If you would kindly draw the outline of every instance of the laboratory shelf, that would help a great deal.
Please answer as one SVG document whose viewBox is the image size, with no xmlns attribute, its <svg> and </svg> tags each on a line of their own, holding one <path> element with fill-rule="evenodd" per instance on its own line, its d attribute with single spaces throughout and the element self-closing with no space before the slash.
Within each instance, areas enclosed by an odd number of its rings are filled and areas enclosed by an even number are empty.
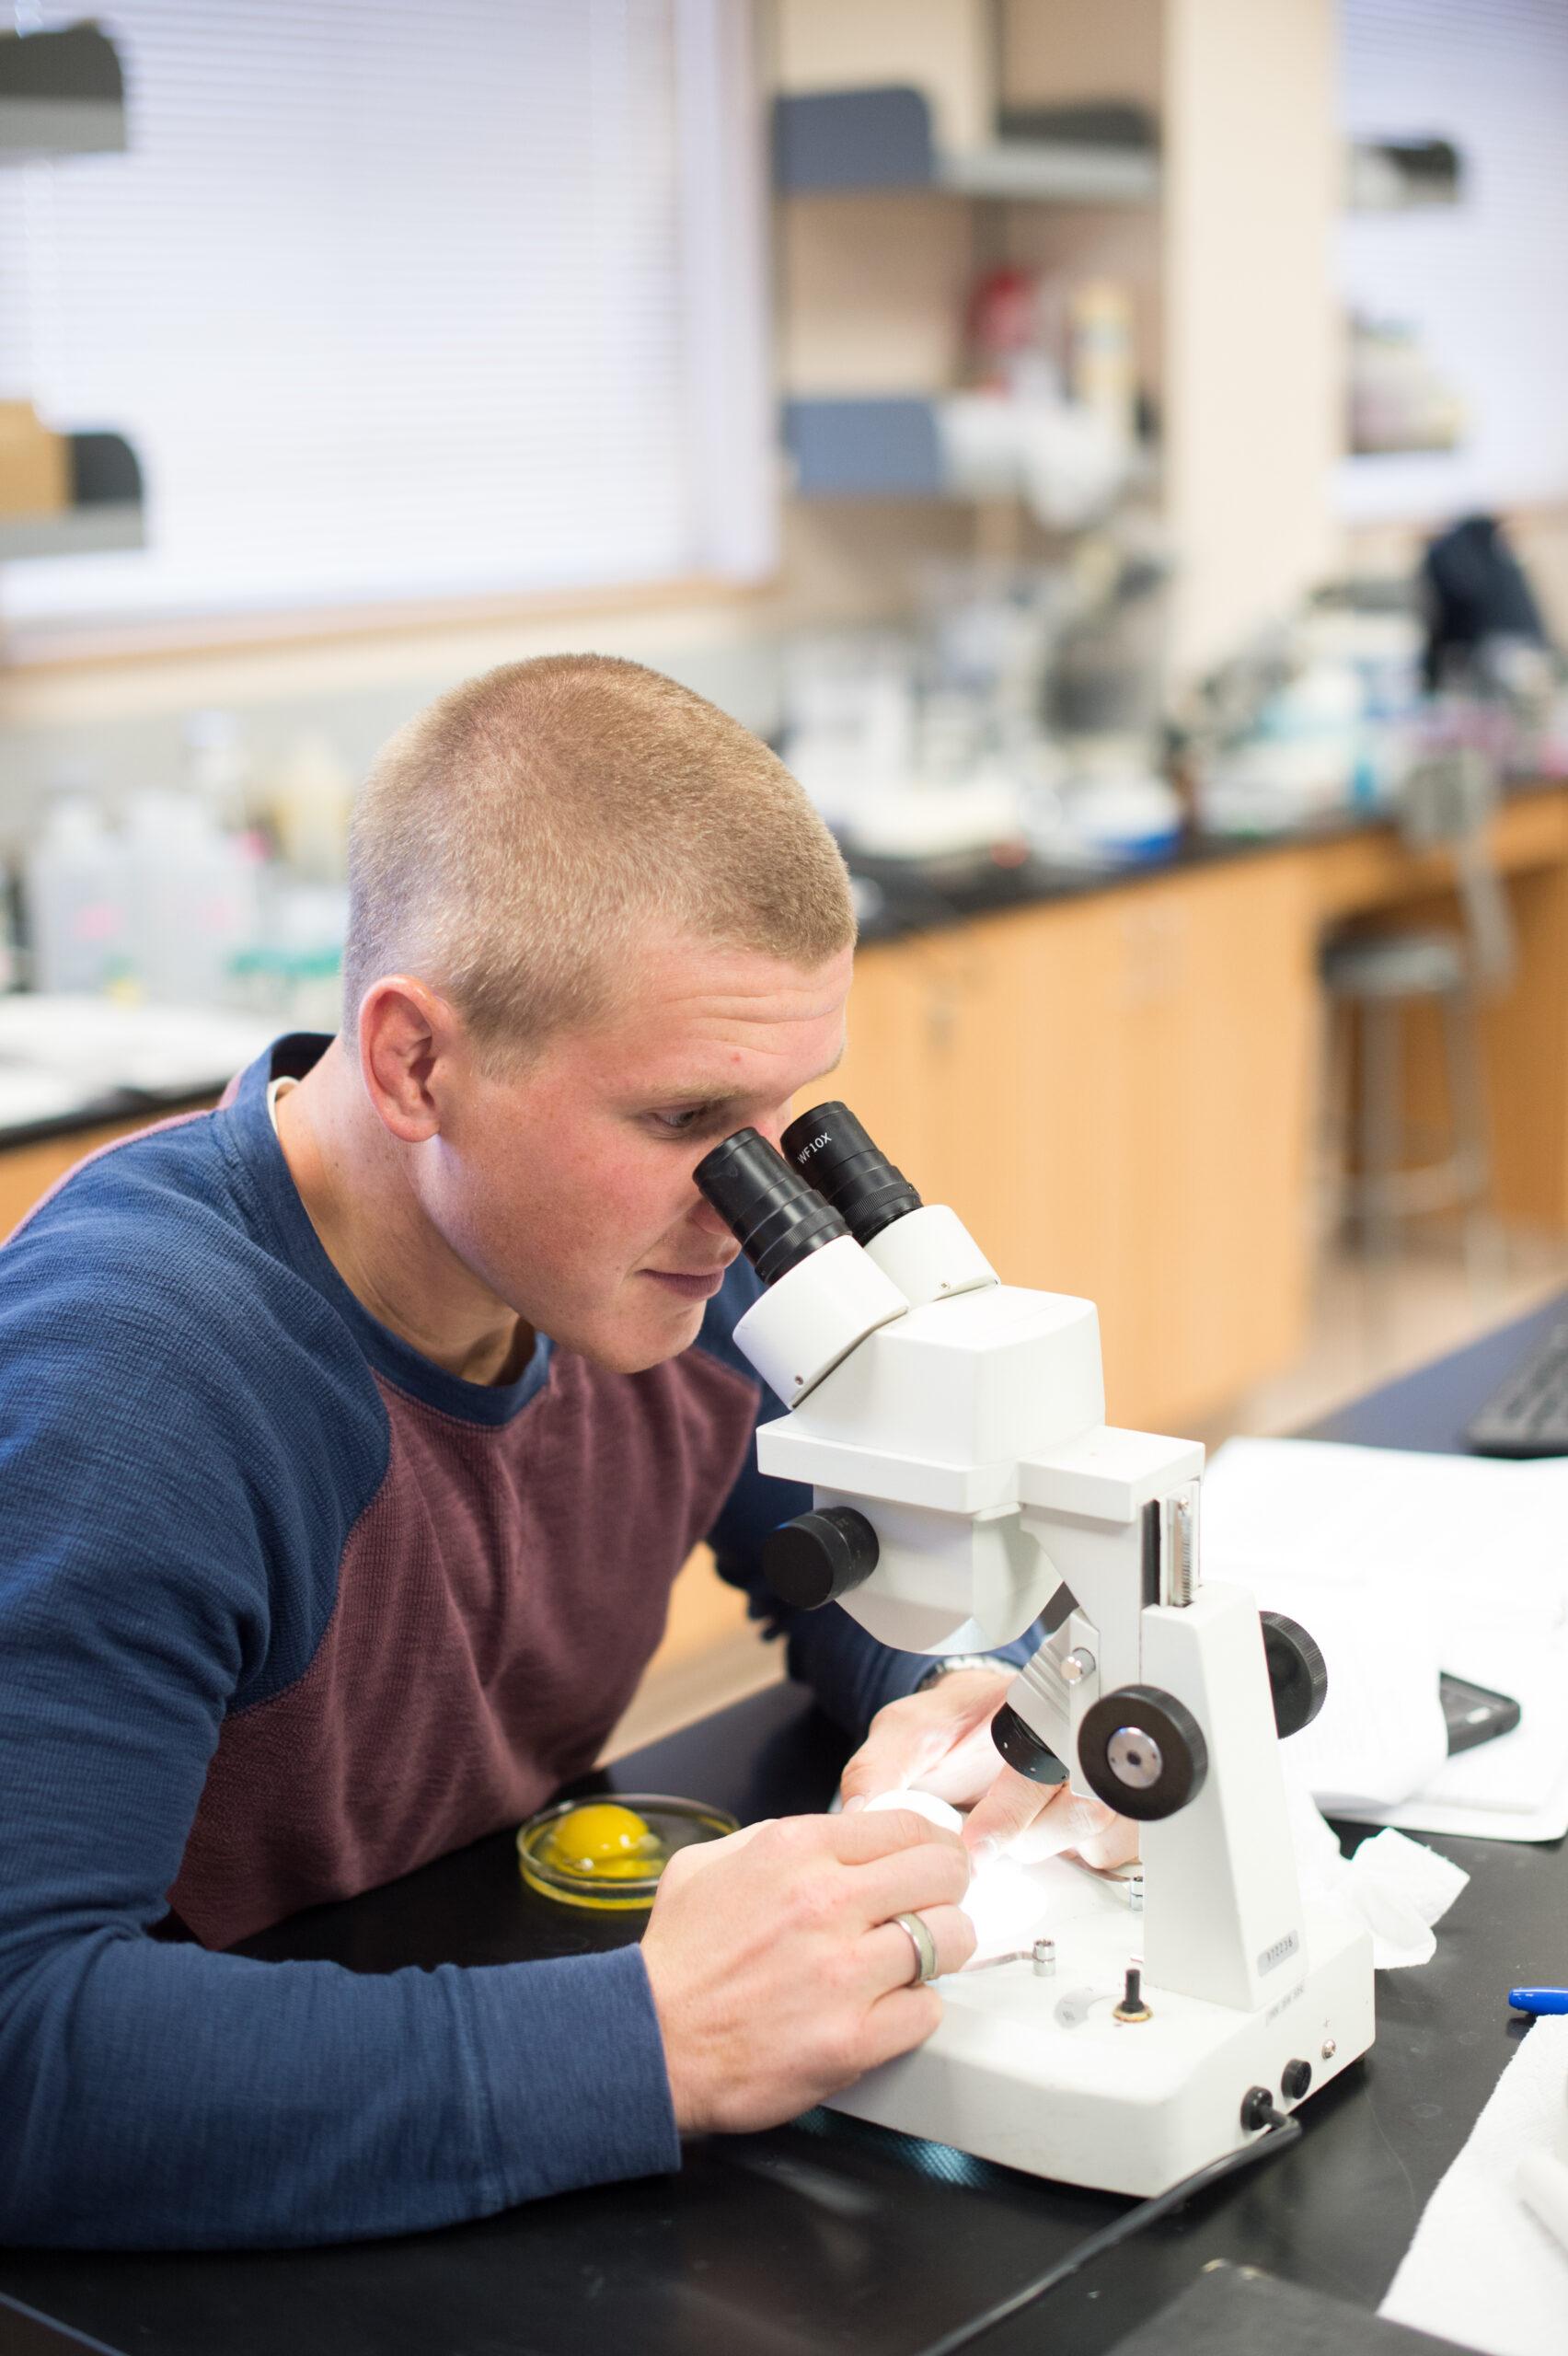
<svg viewBox="0 0 1568 2356">
<path fill-rule="evenodd" d="M 146 545 L 142 472 L 133 447 L 121 435 L 103 431 L 67 435 L 71 504 L 51 513 L 0 514 L 0 561 L 133 550 Z"/>
<path fill-rule="evenodd" d="M 781 404 L 781 438 L 792 469 L 791 494 L 800 500 L 878 499 L 972 501 L 978 497 L 1021 494 L 1023 483 L 1020 461 L 1009 478 L 998 460 L 989 468 L 984 487 L 953 479 L 944 421 L 947 397 L 902 395 L 848 396 L 790 396 Z M 1159 459 L 1153 448 L 1143 447 L 1129 460 L 1122 490 L 1151 497 L 1159 486 Z"/>
<path fill-rule="evenodd" d="M 63 557 L 137 549 L 145 546 L 144 511 L 139 502 L 106 502 L 49 514 L 0 517 L 0 562 L 35 558 Z"/>
<path fill-rule="evenodd" d="M 0 34 L 0 165 L 17 165 L 87 153 L 124 151 L 127 144 L 123 78 L 114 44 L 96 24 L 84 22 L 60 30 Z"/>
<path fill-rule="evenodd" d="M 1005 138 L 963 151 L 944 151 L 936 140 L 929 104 L 923 93 L 911 87 L 891 86 L 780 96 L 774 105 L 774 176 L 780 193 L 928 190 L 971 198 L 1089 203 L 1146 203 L 1158 197 L 1160 181 L 1159 156 L 1149 148 L 1075 139 Z"/>
<path fill-rule="evenodd" d="M 784 402 L 782 425 L 785 446 L 793 466 L 793 492 L 801 499 L 868 498 L 936 499 L 946 494 L 938 401 L 916 397 L 859 398 L 794 398 Z"/>
</svg>

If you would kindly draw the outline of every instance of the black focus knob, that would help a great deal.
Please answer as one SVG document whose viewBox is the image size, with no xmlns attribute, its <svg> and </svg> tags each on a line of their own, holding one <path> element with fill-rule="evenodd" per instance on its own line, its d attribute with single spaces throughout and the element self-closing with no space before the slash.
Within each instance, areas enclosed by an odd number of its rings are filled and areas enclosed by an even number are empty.
<svg viewBox="0 0 1568 2356">
<path fill-rule="evenodd" d="M 1195 1717 L 1178 1698 L 1157 1687 L 1134 1684 L 1105 1693 L 1084 1713 L 1078 1730 L 1078 1757 L 1083 1775 L 1096 1796 L 1121 1815 L 1140 1822 L 1163 1820 L 1193 1801 L 1205 1785 L 1208 1763 L 1205 1739 Z"/>
<path fill-rule="evenodd" d="M 876 1532 L 865 1517 L 850 1507 L 834 1507 L 804 1513 L 773 1531 L 764 1542 L 761 1558 L 764 1574 L 772 1588 L 784 1601 L 806 1610 L 817 1609 L 861 1584 L 875 1569 L 880 1554 Z"/>
<path fill-rule="evenodd" d="M 990 1721 L 993 1743 L 1005 1762 L 1033 1782 L 1052 1786 L 1067 1781 L 1069 1770 L 1010 1704 L 1003 1703 Z"/>
<path fill-rule="evenodd" d="M 1305 1728 L 1320 1713 L 1328 1691 L 1328 1670 L 1320 1649 L 1304 1628 L 1283 1613 L 1266 1610 L 1260 1614 L 1277 1733 L 1282 1739 Z"/>
</svg>

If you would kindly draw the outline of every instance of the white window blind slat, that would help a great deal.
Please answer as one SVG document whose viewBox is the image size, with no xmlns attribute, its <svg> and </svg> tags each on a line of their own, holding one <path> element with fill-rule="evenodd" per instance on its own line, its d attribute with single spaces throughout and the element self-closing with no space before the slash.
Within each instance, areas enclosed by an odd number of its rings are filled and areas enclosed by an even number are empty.
<svg viewBox="0 0 1568 2356">
<path fill-rule="evenodd" d="M 35 561 L 6 569 L 4 608 L 13 619 L 177 613 L 586 586 L 764 568 L 772 559 L 759 234 L 714 243 L 696 231 L 709 217 L 760 223 L 760 149 L 744 41 L 688 0 L 331 0 L 332 6 L 213 6 L 210 0 L 108 0 L 98 13 L 126 64 L 132 152 L 24 167 L 0 176 L 0 392 L 32 398 L 53 425 L 124 431 L 147 476 L 150 548 L 144 553 Z M 692 385 L 721 387 L 714 431 L 690 431 Z M 693 76 L 721 86 L 721 104 L 693 126 Z M 69 23 L 78 7 L 30 0 L 33 23 Z"/>
</svg>

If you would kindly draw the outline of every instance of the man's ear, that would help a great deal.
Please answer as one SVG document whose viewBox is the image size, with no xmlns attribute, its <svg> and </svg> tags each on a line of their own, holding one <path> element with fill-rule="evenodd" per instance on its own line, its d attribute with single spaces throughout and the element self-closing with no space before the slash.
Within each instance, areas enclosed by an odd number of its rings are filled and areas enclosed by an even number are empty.
<svg viewBox="0 0 1568 2356">
<path fill-rule="evenodd" d="M 366 992 L 360 1006 L 358 1028 L 361 1071 L 371 1103 L 390 1136 L 406 1144 L 424 1143 L 441 1131 L 444 1096 L 459 1054 L 462 1021 L 451 1004 L 415 978 L 396 975 L 377 980 Z"/>
</svg>

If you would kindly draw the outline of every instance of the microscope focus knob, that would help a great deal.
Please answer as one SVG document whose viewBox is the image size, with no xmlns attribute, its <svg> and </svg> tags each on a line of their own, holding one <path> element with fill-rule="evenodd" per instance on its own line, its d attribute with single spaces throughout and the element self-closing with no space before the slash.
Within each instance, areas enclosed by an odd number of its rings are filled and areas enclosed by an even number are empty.
<svg viewBox="0 0 1568 2356">
<path fill-rule="evenodd" d="M 1206 1741 L 1194 1716 L 1174 1695 L 1152 1686 L 1128 1685 L 1102 1696 L 1085 1712 L 1078 1731 L 1078 1759 L 1083 1776 L 1096 1796 L 1120 1815 L 1137 1821 L 1157 1821 L 1178 1812 L 1200 1793 L 1207 1774 Z"/>
<path fill-rule="evenodd" d="M 804 1513 L 774 1530 L 764 1542 L 761 1557 L 763 1572 L 772 1588 L 784 1601 L 806 1610 L 817 1609 L 861 1584 L 876 1568 L 880 1551 L 875 1530 L 864 1516 L 850 1507 L 833 1507 Z"/>
<path fill-rule="evenodd" d="M 1322 1652 L 1309 1634 L 1296 1622 L 1277 1611 L 1264 1610 L 1260 1613 L 1277 1732 L 1282 1739 L 1305 1728 L 1320 1712 L 1328 1689 L 1328 1673 Z"/>
</svg>

